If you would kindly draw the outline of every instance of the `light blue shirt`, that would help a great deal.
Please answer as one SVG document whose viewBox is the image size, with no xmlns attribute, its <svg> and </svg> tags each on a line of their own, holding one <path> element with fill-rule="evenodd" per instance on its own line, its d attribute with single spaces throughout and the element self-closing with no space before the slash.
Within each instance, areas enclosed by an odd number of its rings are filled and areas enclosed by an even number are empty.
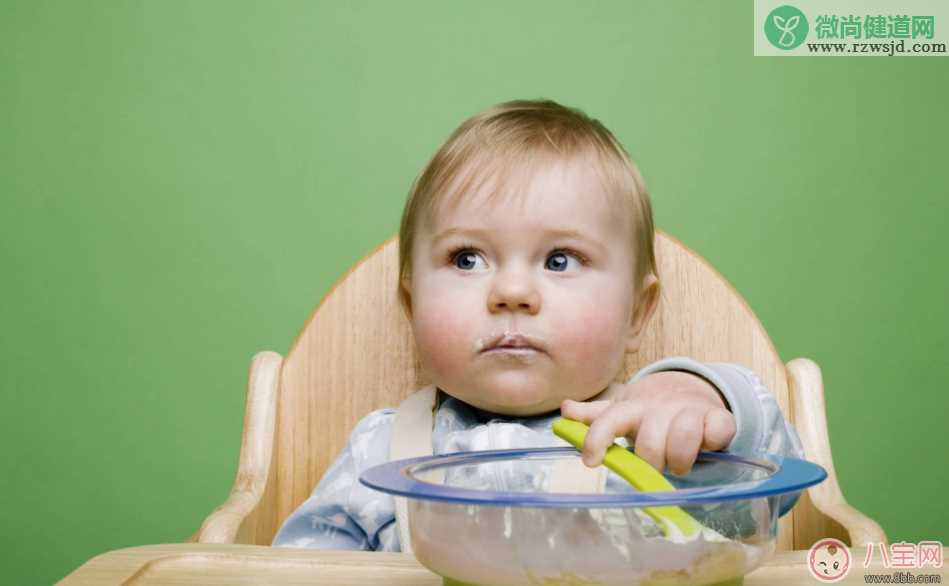
<svg viewBox="0 0 949 586">
<path fill-rule="evenodd" d="M 381 409 L 368 414 L 354 428 L 345 447 L 307 499 L 286 519 L 273 540 L 273 546 L 353 550 L 401 551 L 395 519 L 395 506 L 392 496 L 365 487 L 357 481 L 364 470 L 387 461 L 396 409 Z M 736 420 L 736 432 L 726 451 L 746 456 L 770 454 L 803 458 L 804 454 L 797 432 L 782 416 L 774 398 L 753 372 L 738 365 L 726 363 L 704 363 L 683 357 L 673 357 L 650 364 L 631 377 L 632 382 L 656 372 L 674 370 L 693 372 L 717 386 Z M 533 417 L 511 418 L 483 411 L 450 397 L 441 403 L 435 415 L 432 437 L 434 455 L 462 451 L 554 446 L 565 445 L 551 430 L 551 423 L 559 416 L 558 412 Z M 716 484 L 737 480 L 692 473 L 688 479 L 669 478 L 679 488 L 701 484 Z M 797 494 L 782 498 L 778 514 L 783 515 L 795 505 Z M 730 510 L 739 525 L 753 523 L 746 511 Z M 632 490 L 628 485 L 611 486 L 611 482 L 623 482 L 611 474 L 608 480 L 608 490 Z"/>
</svg>

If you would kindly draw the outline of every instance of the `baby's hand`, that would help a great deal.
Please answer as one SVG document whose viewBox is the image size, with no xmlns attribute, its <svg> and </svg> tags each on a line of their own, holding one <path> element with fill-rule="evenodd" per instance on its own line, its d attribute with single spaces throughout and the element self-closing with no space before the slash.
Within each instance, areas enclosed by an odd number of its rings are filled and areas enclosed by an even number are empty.
<svg viewBox="0 0 949 586">
<path fill-rule="evenodd" d="M 562 416 L 589 424 L 590 428 L 585 441 L 582 459 L 587 466 L 594 467 L 600 464 L 607 448 L 616 437 L 626 436 L 634 447 L 635 453 L 662 472 L 666 463 L 673 474 L 684 475 L 690 471 L 700 449 L 717 450 L 725 448 L 737 432 L 735 420 L 715 387 L 700 377 L 686 372 L 666 371 L 649 375 L 631 384 L 613 384 L 601 395 L 605 399 L 590 402 L 564 401 L 561 408 Z"/>
</svg>

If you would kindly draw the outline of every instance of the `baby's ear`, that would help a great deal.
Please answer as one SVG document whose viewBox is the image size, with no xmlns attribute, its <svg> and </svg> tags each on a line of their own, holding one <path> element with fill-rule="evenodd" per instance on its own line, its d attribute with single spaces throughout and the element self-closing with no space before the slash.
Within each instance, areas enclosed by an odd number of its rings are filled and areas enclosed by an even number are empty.
<svg viewBox="0 0 949 586">
<path fill-rule="evenodd" d="M 643 286 L 635 300 L 627 335 L 626 353 L 634 353 L 638 351 L 641 343 L 642 334 L 658 306 L 660 295 L 660 284 L 655 274 L 649 274 L 644 279 Z"/>
</svg>

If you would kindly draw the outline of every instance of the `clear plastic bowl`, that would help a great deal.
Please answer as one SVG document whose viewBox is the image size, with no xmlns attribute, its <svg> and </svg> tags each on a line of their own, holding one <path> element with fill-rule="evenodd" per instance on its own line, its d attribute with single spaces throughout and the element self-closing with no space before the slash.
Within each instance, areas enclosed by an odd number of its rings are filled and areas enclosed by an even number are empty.
<svg viewBox="0 0 949 586">
<path fill-rule="evenodd" d="M 407 498 L 412 546 L 419 562 L 442 577 L 446 586 L 600 586 L 742 584 L 743 576 L 761 564 L 774 550 L 780 501 L 826 478 L 826 472 L 816 464 L 794 458 L 745 458 L 722 452 L 701 452 L 688 476 L 666 475 L 678 491 L 640 493 L 611 471 L 601 492 L 572 492 L 562 484 L 563 470 L 583 471 L 579 452 L 570 447 L 465 452 L 389 462 L 366 470 L 359 480 L 370 488 Z M 666 535 L 645 508 L 676 505 L 705 525 L 697 536 Z"/>
</svg>

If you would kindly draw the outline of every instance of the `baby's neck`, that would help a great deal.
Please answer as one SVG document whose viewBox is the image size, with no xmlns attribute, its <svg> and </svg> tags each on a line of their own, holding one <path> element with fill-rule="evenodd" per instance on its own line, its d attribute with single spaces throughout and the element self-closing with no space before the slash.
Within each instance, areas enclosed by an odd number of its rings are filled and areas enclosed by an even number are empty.
<svg viewBox="0 0 949 586">
<path fill-rule="evenodd" d="M 541 419 L 559 416 L 560 412 L 559 408 L 542 413 L 530 415 L 514 415 L 496 412 L 479 408 L 452 396 L 440 388 L 436 387 L 437 391 L 436 410 L 447 400 L 456 401 L 465 405 L 474 412 L 479 421 L 486 422 L 493 420 L 530 420 Z"/>
</svg>

